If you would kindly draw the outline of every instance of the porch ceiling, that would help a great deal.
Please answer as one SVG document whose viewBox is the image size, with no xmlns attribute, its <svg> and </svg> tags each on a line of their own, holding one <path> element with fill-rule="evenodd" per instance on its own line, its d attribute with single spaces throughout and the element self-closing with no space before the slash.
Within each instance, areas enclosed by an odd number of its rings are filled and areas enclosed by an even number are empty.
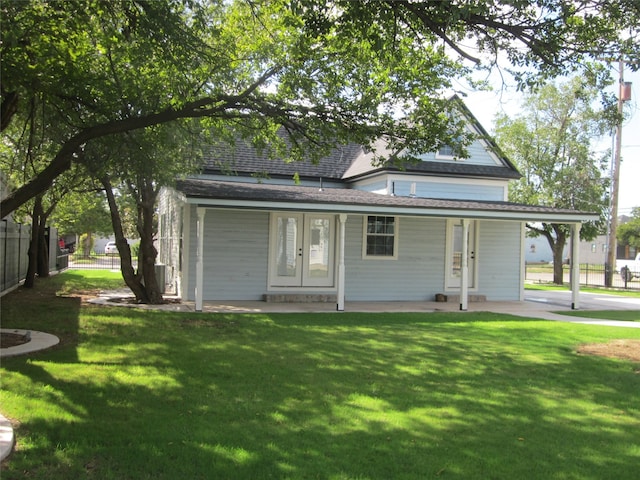
<svg viewBox="0 0 640 480">
<path fill-rule="evenodd" d="M 456 200 L 411 197 L 391 196 L 351 189 L 326 188 L 322 189 L 312 187 L 219 181 L 202 179 L 186 179 L 177 182 L 176 189 L 186 197 L 188 203 L 204 207 L 270 210 L 319 211 L 331 213 L 464 218 L 524 221 L 540 221 L 560 223 L 572 223 L 598 220 L 599 216 L 594 213 L 548 207 L 519 204 L 507 202 Z"/>
</svg>

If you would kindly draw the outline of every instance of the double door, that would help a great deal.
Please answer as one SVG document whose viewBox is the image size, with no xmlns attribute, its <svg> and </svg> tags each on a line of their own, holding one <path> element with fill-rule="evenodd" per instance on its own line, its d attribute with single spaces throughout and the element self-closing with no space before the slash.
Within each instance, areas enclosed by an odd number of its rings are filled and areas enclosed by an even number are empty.
<svg viewBox="0 0 640 480">
<path fill-rule="evenodd" d="M 331 215 L 291 213 L 274 213 L 271 218 L 270 239 L 270 255 L 269 278 L 271 287 L 329 287 L 334 285 L 335 225 L 335 218 Z"/>
</svg>

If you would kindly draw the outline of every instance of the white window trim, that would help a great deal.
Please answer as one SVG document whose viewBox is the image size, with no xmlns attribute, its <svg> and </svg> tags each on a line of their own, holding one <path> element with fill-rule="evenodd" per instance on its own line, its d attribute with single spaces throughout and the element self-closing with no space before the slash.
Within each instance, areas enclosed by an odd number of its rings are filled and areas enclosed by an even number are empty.
<svg viewBox="0 0 640 480">
<path fill-rule="evenodd" d="M 364 215 L 363 217 L 362 258 L 368 260 L 397 260 L 399 247 L 399 217 L 390 215 L 377 215 Z M 370 255 L 367 254 L 367 231 L 368 217 L 371 216 L 394 217 L 394 253 L 392 256 Z"/>
<path fill-rule="evenodd" d="M 459 158 L 454 155 L 448 155 L 442 154 L 440 153 L 440 149 L 438 149 L 435 153 L 435 158 L 439 160 L 444 160 L 459 161 L 464 160 L 463 158 Z"/>
</svg>

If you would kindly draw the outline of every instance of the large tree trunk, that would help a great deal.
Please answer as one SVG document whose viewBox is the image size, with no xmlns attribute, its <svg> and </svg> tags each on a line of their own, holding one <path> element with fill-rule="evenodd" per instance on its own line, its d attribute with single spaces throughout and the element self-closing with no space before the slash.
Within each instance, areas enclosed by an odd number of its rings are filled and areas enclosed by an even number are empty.
<svg viewBox="0 0 640 480">
<path fill-rule="evenodd" d="M 564 281 L 563 268 L 563 254 L 564 244 L 560 244 L 557 242 L 552 246 L 553 258 L 553 283 L 559 285 L 563 285 Z"/>
<path fill-rule="evenodd" d="M 100 179 L 107 196 L 116 243 L 120 258 L 122 276 L 125 282 L 135 296 L 137 301 L 141 303 L 149 303 L 148 295 L 132 265 L 131 255 L 131 251 L 123 231 L 121 218 L 110 181 L 106 176 Z"/>
<path fill-rule="evenodd" d="M 553 259 L 553 283 L 559 285 L 563 285 L 564 281 L 563 262 L 563 253 L 566 242 L 566 234 L 559 224 L 552 224 L 551 227 L 554 231 L 554 235 L 547 231 L 542 232 L 542 233 L 548 241 L 552 251 Z"/>
<path fill-rule="evenodd" d="M 40 278 L 49 277 L 49 244 L 45 235 L 46 233 L 46 223 L 49 217 L 43 213 L 39 219 L 38 245 L 37 268 L 37 273 Z"/>
<path fill-rule="evenodd" d="M 121 218 L 109 179 L 103 176 L 100 180 L 105 189 L 109 205 L 114 233 L 121 261 L 121 271 L 125 282 L 135 296 L 138 303 L 157 304 L 163 303 L 163 298 L 160 292 L 155 275 L 155 260 L 157 253 L 153 243 L 153 216 L 154 212 L 152 200 L 150 208 L 139 208 L 138 216 L 139 220 L 138 228 L 141 238 L 138 273 L 136 273 L 132 265 L 131 251 L 123 231 Z"/>
<path fill-rule="evenodd" d="M 149 303 L 156 304 L 163 303 L 163 299 L 155 273 L 155 263 L 157 256 L 157 250 L 154 245 L 154 208 L 157 195 L 152 185 L 143 185 L 141 194 L 142 200 L 138 206 L 139 211 L 138 220 L 139 218 L 140 248 L 140 261 L 139 270 L 141 267 L 145 287 L 149 298 Z"/>
<path fill-rule="evenodd" d="M 32 212 L 32 228 L 28 254 L 29 259 L 27 271 L 24 284 L 24 288 L 33 288 L 35 284 L 35 279 L 38 268 L 38 247 L 40 235 L 40 218 L 42 214 L 42 196 L 39 195 L 34 198 L 34 204 Z"/>
</svg>

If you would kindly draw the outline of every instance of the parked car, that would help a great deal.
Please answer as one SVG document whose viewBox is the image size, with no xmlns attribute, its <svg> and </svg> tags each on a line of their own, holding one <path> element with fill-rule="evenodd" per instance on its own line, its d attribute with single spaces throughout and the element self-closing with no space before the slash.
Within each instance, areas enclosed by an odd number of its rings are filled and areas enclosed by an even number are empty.
<svg viewBox="0 0 640 480">
<path fill-rule="evenodd" d="M 109 241 L 106 245 L 104 250 L 106 255 L 116 255 L 118 254 L 118 250 L 115 242 L 113 241 Z"/>
<path fill-rule="evenodd" d="M 640 278 L 640 253 L 638 253 L 634 260 L 616 260 L 616 266 L 625 282 L 631 281 L 635 278 Z"/>
</svg>

